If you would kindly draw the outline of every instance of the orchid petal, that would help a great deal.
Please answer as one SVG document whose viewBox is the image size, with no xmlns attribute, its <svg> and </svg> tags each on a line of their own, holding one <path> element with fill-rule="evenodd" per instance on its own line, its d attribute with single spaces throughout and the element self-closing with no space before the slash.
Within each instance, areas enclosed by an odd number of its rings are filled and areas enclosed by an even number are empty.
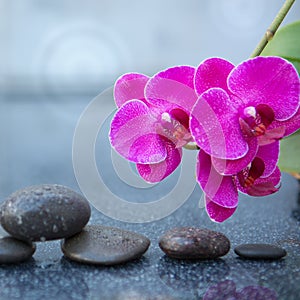
<svg viewBox="0 0 300 300">
<path fill-rule="evenodd" d="M 230 208 L 236 207 L 238 202 L 238 193 L 233 181 L 232 176 L 223 176 L 216 172 L 211 162 L 211 157 L 202 150 L 200 150 L 198 155 L 197 166 L 197 180 L 200 186 L 208 197 L 215 203 L 223 207 Z"/>
<path fill-rule="evenodd" d="M 291 63 L 279 57 L 257 57 L 246 61 L 234 68 L 228 78 L 228 85 L 230 90 L 243 101 L 246 106 L 255 106 L 262 103 L 270 106 L 273 110 L 275 115 L 275 119 L 280 120 L 285 120 L 291 117 L 297 110 L 299 106 L 299 97 L 300 87 L 298 73 Z"/>
<path fill-rule="evenodd" d="M 188 66 L 176 66 L 178 67 L 173 67 L 158 73 L 148 81 L 145 90 L 145 94 L 147 101 L 153 105 L 158 106 L 168 106 L 168 104 L 179 106 L 188 113 L 196 101 L 197 97 L 193 87 L 193 83 L 195 68 Z"/>
<path fill-rule="evenodd" d="M 111 144 L 120 155 L 133 162 L 138 163 L 157 163 L 162 161 L 166 158 L 167 152 L 161 136 L 156 133 L 154 118 L 151 114 L 150 110 L 144 102 L 136 100 L 125 103 L 117 112 L 111 122 L 110 137 Z"/>
<path fill-rule="evenodd" d="M 224 207 L 221 206 L 212 201 L 209 197 L 205 196 L 206 208 L 207 214 L 209 215 L 210 219 L 216 222 L 222 222 L 229 218 L 235 211 L 237 207 L 230 208 Z"/>
<path fill-rule="evenodd" d="M 249 187 L 242 187 L 238 181 L 237 182 L 237 186 L 240 191 L 249 195 L 254 196 L 266 196 L 274 193 L 278 191 L 280 187 L 281 186 L 277 187 L 279 185 L 281 177 L 281 173 L 278 167 L 276 167 L 272 174 L 269 176 L 264 178 L 260 177 L 261 178 L 256 179 L 253 185 Z"/>
<path fill-rule="evenodd" d="M 130 100 L 137 99 L 144 101 L 145 100 L 144 91 L 145 86 L 149 79 L 149 77 L 143 74 L 135 73 L 129 73 L 120 77 L 116 82 L 114 88 L 114 96 L 116 104 L 118 108 L 122 106 L 125 103 Z"/>
<path fill-rule="evenodd" d="M 165 139 L 165 144 L 167 151 L 167 156 L 165 160 L 159 163 L 153 164 L 137 164 L 137 169 L 142 178 L 146 181 L 152 183 L 160 182 L 161 181 L 168 176 L 177 168 L 181 161 L 182 153 L 182 148 L 175 148 L 175 146 L 172 142 Z"/>
<path fill-rule="evenodd" d="M 261 177 L 267 177 L 271 175 L 275 169 L 278 162 L 279 156 L 279 143 L 277 140 L 277 142 L 259 147 L 256 156 L 263 160 L 265 167 L 264 171 Z"/>
<path fill-rule="evenodd" d="M 278 141 L 283 137 L 284 137 L 286 129 L 285 126 L 280 126 L 282 127 L 273 128 L 266 131 L 263 135 L 259 136 L 258 137 L 258 142 L 259 146 L 263 146 L 266 145 L 271 144 Z"/>
<path fill-rule="evenodd" d="M 240 128 L 238 112 L 231 103 L 231 100 L 226 92 L 219 88 L 213 88 L 202 94 L 196 103 L 191 112 L 190 129 L 193 137 L 199 147 L 212 156 L 224 159 L 237 159 L 243 157 L 247 152 L 249 148 Z"/>
<path fill-rule="evenodd" d="M 227 77 L 234 67 L 234 65 L 227 61 L 221 58 L 209 58 L 201 63 L 196 70 L 195 77 L 195 88 L 198 95 L 199 95 L 211 88 L 219 87 L 223 89 L 228 92 L 229 92 L 227 85 Z"/>
<path fill-rule="evenodd" d="M 258 149 L 257 139 L 248 139 L 248 143 L 249 149 L 246 155 L 241 158 L 234 160 L 226 160 L 218 158 L 212 157 L 212 162 L 217 172 L 223 175 L 234 175 L 236 174 L 248 166 L 254 158 L 259 148 Z"/>
<path fill-rule="evenodd" d="M 293 115 L 290 119 L 283 121 L 279 121 L 275 120 L 271 125 L 270 128 L 284 127 L 285 128 L 284 137 L 286 137 L 292 134 L 298 130 L 299 130 L 300 126 L 300 108 L 299 108 L 294 116 Z"/>
</svg>

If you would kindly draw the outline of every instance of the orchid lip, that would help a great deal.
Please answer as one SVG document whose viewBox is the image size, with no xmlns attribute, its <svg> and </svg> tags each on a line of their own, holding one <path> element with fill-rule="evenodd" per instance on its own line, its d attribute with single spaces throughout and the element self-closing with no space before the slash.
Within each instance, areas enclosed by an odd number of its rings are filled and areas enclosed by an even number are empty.
<svg viewBox="0 0 300 300">
<path fill-rule="evenodd" d="M 274 118 L 274 113 L 272 109 L 268 105 L 262 104 L 260 104 L 255 107 L 253 106 L 249 106 L 243 109 L 242 118 L 243 122 L 240 121 L 240 125 L 243 132 L 249 137 L 257 137 L 265 134 L 269 125 L 273 122 Z"/>
<path fill-rule="evenodd" d="M 160 117 L 161 118 L 160 122 L 157 123 L 157 133 L 164 136 L 173 142 L 176 146 L 176 148 L 182 147 L 186 144 L 191 141 L 191 135 L 188 129 L 182 124 L 174 118 L 167 112 L 163 112 Z"/>
</svg>

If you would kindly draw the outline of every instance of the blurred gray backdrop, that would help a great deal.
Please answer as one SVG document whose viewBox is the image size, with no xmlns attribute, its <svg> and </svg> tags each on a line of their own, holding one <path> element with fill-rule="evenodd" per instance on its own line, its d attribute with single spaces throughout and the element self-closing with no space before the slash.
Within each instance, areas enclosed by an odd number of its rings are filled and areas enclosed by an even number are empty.
<svg viewBox="0 0 300 300">
<path fill-rule="evenodd" d="M 269 25 L 284 1 L 280 0 L 186 0 L 126 0 L 0 0 L 0 176 L 0 200 L 16 189 L 29 185 L 47 182 L 64 184 L 77 188 L 72 166 L 72 140 L 75 127 L 80 115 L 88 103 L 101 92 L 112 85 L 117 77 L 126 72 L 141 72 L 151 75 L 164 68 L 182 64 L 197 65 L 204 59 L 211 56 L 221 56 L 237 64 L 248 57 Z M 283 24 L 300 19 L 300 4 L 297 0 Z"/>
</svg>

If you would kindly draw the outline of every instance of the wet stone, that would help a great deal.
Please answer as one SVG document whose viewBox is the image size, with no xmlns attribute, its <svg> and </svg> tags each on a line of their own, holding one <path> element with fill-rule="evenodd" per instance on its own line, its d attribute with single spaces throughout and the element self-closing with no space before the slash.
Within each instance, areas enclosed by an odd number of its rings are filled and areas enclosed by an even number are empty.
<svg viewBox="0 0 300 300">
<path fill-rule="evenodd" d="M 113 227 L 107 227 L 99 225 L 89 225 L 84 228 L 83 231 L 70 238 L 65 239 L 62 243 L 62 250 L 65 256 L 72 260 L 82 263 L 104 265 L 114 265 L 128 262 L 141 257 L 147 250 L 150 245 L 150 240 L 143 235 Z"/>
<path fill-rule="evenodd" d="M 224 234 L 206 229 L 203 229 L 191 227 L 183 227 L 181 228 L 175 228 L 167 232 L 161 237 L 159 241 L 159 245 L 163 252 L 168 256 L 172 258 L 181 259 L 193 259 L 191 260 L 200 259 L 214 259 L 226 255 L 230 249 L 230 241 Z"/>
<path fill-rule="evenodd" d="M 238 255 L 243 258 L 252 259 L 271 259 L 273 260 L 280 259 L 287 255 L 287 254 L 286 250 L 280 247 L 270 244 L 242 244 L 236 247 L 235 246 L 234 252 Z"/>
<path fill-rule="evenodd" d="M 15 238 L 27 241 L 42 241 L 66 238 L 80 232 L 89 220 L 91 213 L 91 209 L 89 203 L 83 196 L 68 188 L 60 185 L 54 185 L 46 184 L 42 185 L 32 186 L 18 191 L 10 195 L 1 206 L 1 210 L 0 219 L 2 227 Z"/>
<path fill-rule="evenodd" d="M 34 253 L 36 249 L 35 245 L 31 243 L 18 240 L 10 236 L 7 236 L 0 238 L 0 264 L 10 264 L 23 262 L 31 258 Z"/>
</svg>

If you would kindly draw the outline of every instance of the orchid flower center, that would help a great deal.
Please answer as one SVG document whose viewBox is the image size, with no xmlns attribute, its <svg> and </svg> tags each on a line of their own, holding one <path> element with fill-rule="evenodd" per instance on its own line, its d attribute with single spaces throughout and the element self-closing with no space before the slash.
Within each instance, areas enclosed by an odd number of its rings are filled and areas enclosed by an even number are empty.
<svg viewBox="0 0 300 300">
<path fill-rule="evenodd" d="M 256 179 L 257 179 L 263 174 L 265 167 L 263 160 L 257 157 L 255 157 L 251 164 L 246 168 L 240 172 L 239 172 L 237 176 L 241 185 L 245 188 L 246 188 L 250 187 L 254 185 Z"/>
<path fill-rule="evenodd" d="M 252 106 L 250 106 L 246 107 L 243 112 L 240 121 L 241 128 L 244 133 L 248 136 L 253 136 L 257 137 L 263 135 L 264 135 L 267 130 L 267 127 L 273 122 L 274 118 L 274 114 L 273 110 L 267 105 L 261 104 L 256 107 Z"/>
<path fill-rule="evenodd" d="M 261 117 L 257 112 L 255 108 L 256 107 L 251 106 L 244 109 L 244 114 L 245 118 L 244 119 L 250 127 L 251 129 L 252 134 L 255 136 L 259 136 L 264 134 L 266 130 L 266 126 L 263 122 Z"/>
<path fill-rule="evenodd" d="M 168 112 L 165 112 L 161 114 L 161 119 L 157 127 L 157 133 L 162 135 L 169 139 L 170 140 L 175 144 L 177 148 L 181 147 L 188 143 L 191 139 L 191 135 L 187 128 L 177 120 L 171 116 Z"/>
</svg>

